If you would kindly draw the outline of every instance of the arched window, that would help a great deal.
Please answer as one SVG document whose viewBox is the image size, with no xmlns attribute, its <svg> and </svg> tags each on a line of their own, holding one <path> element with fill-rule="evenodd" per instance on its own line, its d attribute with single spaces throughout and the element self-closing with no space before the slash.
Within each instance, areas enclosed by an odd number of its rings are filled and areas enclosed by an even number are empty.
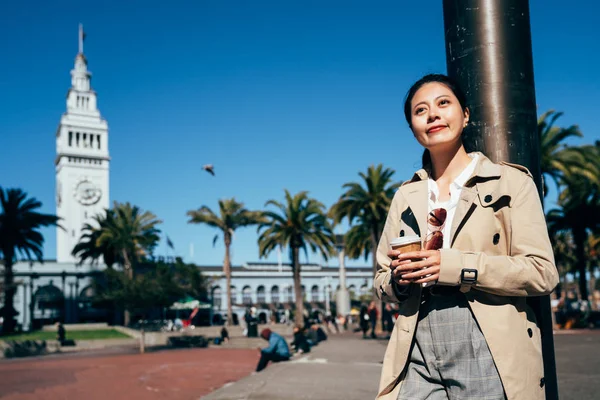
<svg viewBox="0 0 600 400">
<path fill-rule="evenodd" d="M 217 286 L 212 289 L 212 294 L 213 304 L 215 308 L 220 310 L 222 305 L 222 292 L 220 287 L 218 286 Z"/>
<path fill-rule="evenodd" d="M 286 298 L 285 300 L 290 303 L 292 303 L 294 299 L 293 292 L 293 288 L 290 284 L 290 286 L 286 287 L 285 291 L 286 293 Z"/>
<path fill-rule="evenodd" d="M 251 290 L 250 286 L 245 286 L 242 290 L 242 301 L 244 305 L 250 305 L 253 303 L 252 298 L 252 288 Z"/>
<path fill-rule="evenodd" d="M 231 288 L 231 296 L 230 301 L 232 305 L 236 304 L 237 302 L 237 292 L 236 287 L 232 285 Z"/>
<path fill-rule="evenodd" d="M 64 296 L 62 292 L 58 287 L 54 286 L 51 283 L 41 287 L 35 292 L 35 304 L 37 304 L 37 308 L 41 311 L 41 315 L 36 312 L 38 314 L 38 318 L 60 318 L 64 310 Z"/>
<path fill-rule="evenodd" d="M 328 297 L 330 302 L 331 301 L 332 301 L 334 297 L 335 294 L 332 292 L 331 285 L 327 285 L 324 289 L 324 299 L 325 301 Z"/>
<path fill-rule="evenodd" d="M 360 291 L 360 295 L 363 296 L 368 295 L 369 290 L 367 285 L 365 284 L 361 286 Z"/>
<path fill-rule="evenodd" d="M 261 304 L 266 303 L 266 298 L 265 287 L 261 285 L 257 289 L 257 303 Z"/>
<path fill-rule="evenodd" d="M 301 294 L 303 301 L 306 301 L 306 287 L 303 285 L 301 285 Z"/>
<path fill-rule="evenodd" d="M 349 296 L 351 300 L 356 300 L 357 296 L 356 295 L 356 289 L 355 285 L 350 285 L 348 288 Z"/>
<path fill-rule="evenodd" d="M 313 285 L 311 289 L 311 301 L 316 302 L 320 301 L 319 296 L 319 288 L 317 285 Z"/>
<path fill-rule="evenodd" d="M 281 300 L 279 296 L 279 287 L 277 286 L 273 286 L 271 289 L 271 302 L 274 304 L 276 304 L 280 303 Z"/>
<path fill-rule="evenodd" d="M 39 308 L 43 310 L 49 310 L 62 309 L 64 304 L 64 296 L 61 290 L 57 287 L 50 284 L 41 287 L 36 291 L 35 295 L 35 299 Z"/>
</svg>

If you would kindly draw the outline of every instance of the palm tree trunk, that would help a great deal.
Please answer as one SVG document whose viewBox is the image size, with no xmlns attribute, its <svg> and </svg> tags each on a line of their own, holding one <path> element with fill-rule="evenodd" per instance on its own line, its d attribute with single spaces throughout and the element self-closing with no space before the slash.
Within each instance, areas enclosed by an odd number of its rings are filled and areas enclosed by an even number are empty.
<svg viewBox="0 0 600 400">
<path fill-rule="evenodd" d="M 227 308 L 227 325 L 233 325 L 233 317 L 231 293 L 231 273 L 230 252 L 231 238 L 226 234 L 224 235 L 225 249 L 224 265 L 223 267 L 226 278 Z"/>
<path fill-rule="evenodd" d="M 145 316 L 143 317 L 140 329 L 140 354 L 144 354 L 145 352 L 145 331 L 144 326 Z"/>
<path fill-rule="evenodd" d="M 2 327 L 2 334 L 8 334 L 14 332 L 14 316 L 12 312 L 14 305 L 14 296 L 16 291 L 14 285 L 13 260 L 13 256 L 12 252 L 4 253 L 5 257 L 4 264 L 5 262 L 4 270 L 5 268 L 4 277 L 4 321 Z"/>
<path fill-rule="evenodd" d="M 577 270 L 579 273 L 579 280 L 580 300 L 588 300 L 587 276 L 586 275 L 586 263 L 585 250 L 584 246 L 586 239 L 586 234 L 585 229 L 578 228 L 573 230 L 573 239 L 574 239 L 577 268 Z"/>
<path fill-rule="evenodd" d="M 301 282 L 301 278 L 300 273 L 301 268 L 299 260 L 299 248 L 295 247 L 292 249 L 293 257 L 292 264 L 295 296 L 295 303 L 296 307 L 295 318 L 295 323 L 299 326 L 304 326 L 304 300 L 302 296 Z"/>
<path fill-rule="evenodd" d="M 374 287 L 372 287 L 372 299 L 375 303 L 377 311 L 379 317 L 376 323 L 376 331 L 382 332 L 383 324 L 383 312 L 382 314 L 383 307 L 382 305 L 383 301 L 378 300 Z M 378 264 L 376 254 L 377 256 L 378 238 L 375 230 L 371 235 L 372 258 L 373 280 L 377 272 L 377 268 Z"/>
<path fill-rule="evenodd" d="M 124 262 L 124 266 L 125 272 L 129 280 L 133 279 L 133 273 L 132 266 L 130 261 L 126 250 L 122 248 L 122 254 Z M 130 313 L 127 309 L 124 312 L 124 326 L 127 327 L 129 326 L 131 321 L 130 322 L 131 317 Z"/>
</svg>

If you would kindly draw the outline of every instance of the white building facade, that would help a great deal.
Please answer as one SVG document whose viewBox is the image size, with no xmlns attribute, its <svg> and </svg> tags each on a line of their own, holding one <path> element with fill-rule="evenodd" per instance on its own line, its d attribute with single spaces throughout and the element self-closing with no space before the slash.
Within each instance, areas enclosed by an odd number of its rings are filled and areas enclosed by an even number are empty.
<svg viewBox="0 0 600 400">
<path fill-rule="evenodd" d="M 226 279 L 221 266 L 207 267 L 201 267 L 202 273 L 211 278 L 210 291 L 214 313 L 225 317 L 228 301 L 242 309 L 249 306 L 258 306 L 271 309 L 290 308 L 295 301 L 292 270 L 289 264 L 250 262 L 232 268 L 231 300 L 227 298 Z M 326 299 L 334 303 L 340 289 L 340 266 L 324 266 L 316 264 L 307 264 L 301 266 L 301 278 L 303 298 L 305 302 L 322 309 L 326 309 Z M 372 293 L 373 275 L 371 267 L 354 267 L 345 269 L 345 275 L 346 285 L 352 300 L 356 300 L 363 296 L 368 296 Z"/>
</svg>

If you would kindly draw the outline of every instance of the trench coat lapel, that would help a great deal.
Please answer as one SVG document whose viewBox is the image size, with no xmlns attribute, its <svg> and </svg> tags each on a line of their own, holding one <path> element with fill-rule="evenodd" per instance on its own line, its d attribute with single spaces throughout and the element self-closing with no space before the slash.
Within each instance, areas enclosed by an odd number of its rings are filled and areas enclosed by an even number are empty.
<svg viewBox="0 0 600 400">
<path fill-rule="evenodd" d="M 406 200 L 416 219 L 419 229 L 419 234 L 423 242 L 426 238 L 427 232 L 428 194 L 428 183 L 427 179 L 421 179 L 423 180 L 414 181 L 409 185 L 404 186 L 400 188 Z"/>
<path fill-rule="evenodd" d="M 478 193 L 476 187 L 470 188 L 465 186 L 462 190 L 461 194 L 455 213 L 452 223 L 450 234 L 451 238 L 451 246 L 453 245 L 457 234 L 460 230 L 474 209 L 477 205 L 474 205 L 474 201 L 477 197 Z"/>
<path fill-rule="evenodd" d="M 478 202 L 474 201 L 479 198 L 480 192 L 489 192 L 494 191 L 497 187 L 498 179 L 501 175 L 501 169 L 499 165 L 493 163 L 485 156 L 478 151 L 479 158 L 472 177 L 468 179 L 462 189 L 460 199 L 452 222 L 451 233 L 451 246 L 453 246 L 457 236 L 462 228 L 478 205 Z"/>
</svg>

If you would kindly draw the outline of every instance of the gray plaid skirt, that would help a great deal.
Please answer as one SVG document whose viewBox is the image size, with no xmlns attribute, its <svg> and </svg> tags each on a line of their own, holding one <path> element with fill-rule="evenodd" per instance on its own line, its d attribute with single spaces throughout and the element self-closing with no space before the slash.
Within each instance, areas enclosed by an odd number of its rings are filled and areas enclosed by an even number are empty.
<svg viewBox="0 0 600 400">
<path fill-rule="evenodd" d="M 485 339 L 468 305 L 466 298 L 461 294 L 447 296 L 425 296 L 419 313 L 419 318 L 405 377 L 398 398 L 402 400 L 440 399 L 459 400 L 465 399 L 490 400 L 502 400 L 506 399 L 500 378 Z"/>
</svg>

